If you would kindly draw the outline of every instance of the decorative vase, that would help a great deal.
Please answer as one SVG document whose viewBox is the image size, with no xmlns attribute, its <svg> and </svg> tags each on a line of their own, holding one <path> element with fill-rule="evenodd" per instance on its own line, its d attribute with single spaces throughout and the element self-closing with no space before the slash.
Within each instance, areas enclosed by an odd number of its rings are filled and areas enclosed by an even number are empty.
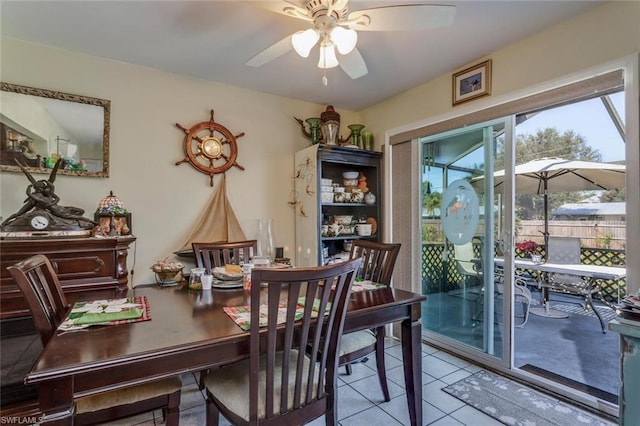
<svg viewBox="0 0 640 426">
<path fill-rule="evenodd" d="M 351 142 L 352 144 L 357 146 L 362 149 L 363 147 L 364 149 L 363 142 L 361 136 L 361 132 L 362 130 L 365 126 L 361 124 L 352 124 L 347 126 L 351 131 Z"/>
<path fill-rule="evenodd" d="M 363 147 L 364 149 L 369 150 L 373 150 L 373 135 L 370 131 L 366 131 L 362 133 Z"/>
<path fill-rule="evenodd" d="M 373 193 L 369 192 L 364 196 L 364 200 L 366 204 L 371 205 L 375 204 L 376 200 L 376 196 Z"/>
<path fill-rule="evenodd" d="M 338 141 L 339 137 L 340 127 L 340 114 L 336 112 L 332 105 L 328 105 L 325 111 L 321 113 L 320 117 L 321 119 L 321 129 L 324 143 L 330 145 L 336 145 Z"/>
<path fill-rule="evenodd" d="M 328 145 L 336 145 L 338 136 L 339 127 L 339 123 L 333 121 L 329 121 L 321 124 L 321 129 L 324 143 Z"/>
<path fill-rule="evenodd" d="M 312 144 L 316 144 L 320 142 L 320 138 L 321 134 L 320 131 L 321 119 L 318 117 L 313 117 L 305 120 L 306 122 L 309 126 L 309 132 L 310 130 Z"/>
<path fill-rule="evenodd" d="M 269 258 L 271 262 L 273 261 L 275 256 L 274 250 L 275 242 L 274 244 L 273 227 L 273 219 L 259 219 L 257 227 L 257 256 L 265 257 Z"/>
</svg>

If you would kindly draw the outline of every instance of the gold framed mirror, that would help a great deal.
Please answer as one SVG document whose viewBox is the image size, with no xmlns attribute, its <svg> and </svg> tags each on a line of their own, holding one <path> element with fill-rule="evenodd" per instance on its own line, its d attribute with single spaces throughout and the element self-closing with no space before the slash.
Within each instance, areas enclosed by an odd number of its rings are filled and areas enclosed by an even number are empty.
<svg viewBox="0 0 640 426">
<path fill-rule="evenodd" d="M 56 174 L 61 175 L 109 177 L 110 101 L 96 98 L 0 82 L 0 171 L 22 173 L 15 160 L 19 160 L 32 173 L 40 173 L 49 174 L 57 158 L 63 158 L 63 165 Z"/>
</svg>

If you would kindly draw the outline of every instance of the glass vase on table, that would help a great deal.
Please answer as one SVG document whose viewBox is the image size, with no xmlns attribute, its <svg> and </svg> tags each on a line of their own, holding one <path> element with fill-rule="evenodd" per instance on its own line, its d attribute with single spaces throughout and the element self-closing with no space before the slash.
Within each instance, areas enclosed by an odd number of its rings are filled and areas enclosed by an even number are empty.
<svg viewBox="0 0 640 426">
<path fill-rule="evenodd" d="M 275 255 L 275 246 L 273 232 L 273 219 L 259 219 L 257 226 L 257 257 L 268 258 L 270 262 L 273 262 Z"/>
</svg>

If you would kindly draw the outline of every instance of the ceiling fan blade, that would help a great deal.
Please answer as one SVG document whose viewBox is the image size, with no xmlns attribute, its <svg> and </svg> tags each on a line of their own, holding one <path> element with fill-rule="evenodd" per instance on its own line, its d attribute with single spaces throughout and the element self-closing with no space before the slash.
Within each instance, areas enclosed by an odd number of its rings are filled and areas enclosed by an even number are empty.
<svg viewBox="0 0 640 426">
<path fill-rule="evenodd" d="M 291 41 L 291 36 L 289 35 L 256 55 L 247 62 L 246 65 L 254 67 L 259 67 L 283 55 L 293 49 Z"/>
<path fill-rule="evenodd" d="M 340 66 L 350 78 L 355 79 L 359 78 L 367 74 L 368 70 L 365 62 L 357 48 L 354 48 L 348 55 L 340 56 L 339 61 Z"/>
<path fill-rule="evenodd" d="M 439 5 L 400 5 L 396 6 L 391 6 L 353 11 L 348 16 L 348 21 L 354 21 L 347 24 L 350 28 L 355 30 L 370 31 L 407 31 L 449 26 L 452 24 L 456 11 L 455 6 Z M 366 18 L 360 19 L 365 14 L 371 19 L 368 25 L 362 23 L 367 21 Z"/>
<path fill-rule="evenodd" d="M 297 18 L 311 22 L 314 20 L 309 15 L 308 10 L 301 6 L 298 2 L 290 0 L 281 0 L 279 1 L 268 1 L 254 2 L 257 7 L 287 16 Z"/>
</svg>

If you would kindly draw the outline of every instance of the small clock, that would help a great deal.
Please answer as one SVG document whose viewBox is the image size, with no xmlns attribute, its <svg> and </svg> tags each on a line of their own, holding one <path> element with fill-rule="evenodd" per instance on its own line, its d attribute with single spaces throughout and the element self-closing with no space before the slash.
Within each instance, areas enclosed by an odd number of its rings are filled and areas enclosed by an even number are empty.
<svg viewBox="0 0 640 426">
<path fill-rule="evenodd" d="M 217 138 L 212 136 L 208 136 L 202 139 L 201 146 L 201 150 L 208 158 L 212 159 L 216 159 L 220 157 L 223 153 L 223 147 L 221 141 Z"/>
<path fill-rule="evenodd" d="M 33 229 L 37 230 L 41 230 L 46 229 L 49 225 L 49 220 L 47 217 L 40 215 L 36 215 L 38 216 L 34 216 L 30 221 L 30 224 Z"/>
</svg>

